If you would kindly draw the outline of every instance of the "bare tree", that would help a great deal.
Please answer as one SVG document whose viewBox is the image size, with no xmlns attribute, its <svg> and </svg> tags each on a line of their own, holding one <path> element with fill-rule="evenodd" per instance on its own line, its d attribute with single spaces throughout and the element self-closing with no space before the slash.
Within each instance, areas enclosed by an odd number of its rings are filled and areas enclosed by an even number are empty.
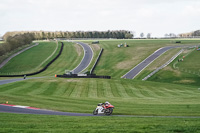
<svg viewBox="0 0 200 133">
<path fill-rule="evenodd" d="M 148 33 L 147 36 L 147 38 L 151 38 L 151 33 Z"/>
<path fill-rule="evenodd" d="M 144 33 L 141 33 L 140 36 L 142 39 L 144 37 Z"/>
</svg>

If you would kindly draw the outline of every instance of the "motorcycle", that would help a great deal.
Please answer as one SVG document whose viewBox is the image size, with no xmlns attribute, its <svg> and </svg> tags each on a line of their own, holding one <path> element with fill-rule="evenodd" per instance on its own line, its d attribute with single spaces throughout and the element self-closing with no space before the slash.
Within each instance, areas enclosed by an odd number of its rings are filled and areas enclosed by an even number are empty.
<svg viewBox="0 0 200 133">
<path fill-rule="evenodd" d="M 114 106 L 109 103 L 99 103 L 94 111 L 93 110 L 93 115 L 101 114 L 110 115 L 112 114 L 114 107 Z"/>
</svg>

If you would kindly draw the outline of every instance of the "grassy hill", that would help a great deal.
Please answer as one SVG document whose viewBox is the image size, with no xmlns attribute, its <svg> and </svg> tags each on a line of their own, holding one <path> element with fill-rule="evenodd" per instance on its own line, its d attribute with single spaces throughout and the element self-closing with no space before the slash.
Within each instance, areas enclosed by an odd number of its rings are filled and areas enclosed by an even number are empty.
<svg viewBox="0 0 200 133">
<path fill-rule="evenodd" d="M 199 94 L 199 90 L 195 87 L 190 87 L 179 85 L 168 84 L 149 82 L 136 81 L 121 79 L 122 80 L 90 79 L 74 79 L 52 78 L 46 78 L 42 79 L 35 79 L 3 85 L 0 86 L 0 101 L 2 102 L 9 101 L 10 104 L 24 105 L 56 110 L 72 112 L 78 112 L 91 113 L 95 107 L 97 103 L 107 101 L 109 101 L 116 106 L 114 114 L 133 115 L 180 115 L 195 116 L 200 115 Z"/>
<path fill-rule="evenodd" d="M 175 40 L 170 40 L 166 39 L 160 40 L 149 39 L 151 40 L 146 39 L 142 40 L 143 39 L 139 40 L 101 40 L 99 46 L 105 49 L 104 50 L 104 51 L 100 61 L 97 66 L 95 70 L 95 73 L 101 75 L 109 75 L 113 78 L 119 78 L 122 76 L 139 63 L 146 58 L 155 51 L 160 48 L 165 46 L 176 45 L 174 46 L 181 45 L 193 45 L 200 41 L 195 39 L 193 40 L 181 40 L 181 44 L 177 44 L 173 42 L 175 42 Z M 120 44 L 125 44 L 125 43 L 129 45 L 129 47 L 124 47 L 118 48 L 117 45 Z M 91 44 L 92 41 L 84 41 Z"/>
<path fill-rule="evenodd" d="M 174 80 L 179 78 L 172 76 L 177 75 L 177 70 L 172 68 L 176 60 L 169 66 L 159 72 L 148 81 L 141 81 L 140 79 L 144 73 L 136 80 L 122 79 L 120 77 L 159 48 L 170 45 L 193 45 L 200 41 L 196 40 L 181 40 L 183 44 L 174 44 L 174 40 L 102 40 L 98 46 L 91 44 L 92 41 L 85 41 L 93 47 L 96 56 L 99 50 L 97 46 L 103 47 L 104 51 L 99 63 L 94 72 L 99 75 L 111 75 L 113 79 L 69 79 L 49 77 L 38 79 L 25 80 L 0 86 L 0 103 L 4 103 L 7 101 L 12 104 L 37 107 L 47 109 L 71 112 L 92 113 L 98 103 L 108 101 L 112 103 L 115 107 L 113 115 L 128 115 L 171 116 L 200 116 L 200 96 L 199 98 L 200 91 L 196 85 L 191 84 L 187 85 L 180 83 L 175 84 Z M 0 130 L 7 132 L 18 132 L 22 131 L 29 132 L 33 131 L 44 132 L 78 132 L 80 131 L 87 132 L 106 131 L 108 125 L 113 132 L 198 132 L 200 126 L 199 119 L 181 118 L 153 118 L 115 117 L 82 117 L 27 115 L 17 115 L 0 113 L 1 120 L 4 122 L 0 124 Z M 63 74 L 66 69 L 70 70 L 76 67 L 81 61 L 83 54 L 83 50 L 79 45 L 68 42 L 65 42 L 63 52 L 59 58 L 45 71 L 37 76 L 52 76 L 55 74 Z M 180 69 L 180 73 L 183 74 L 181 68 L 190 68 L 185 62 L 195 62 L 198 51 L 189 52 L 185 55 L 184 62 L 180 62 L 176 66 Z M 169 51 L 156 60 L 156 62 L 149 66 L 147 70 L 148 73 L 157 67 L 158 62 L 161 64 L 169 59 L 172 55 L 178 51 L 178 49 Z M 117 45 L 123 43 L 127 43 L 130 47 L 124 47 L 118 48 Z M 198 64 L 197 67 L 190 67 L 194 71 L 198 72 Z M 189 79 L 190 73 L 183 73 Z M 185 78 L 181 75 L 178 77 L 182 80 Z M 164 61 L 161 57 L 165 57 Z M 192 60 L 189 59 L 195 56 Z"/>
<path fill-rule="evenodd" d="M 64 42 L 64 46 L 63 51 L 59 58 L 52 64 L 48 67 L 49 68 L 40 74 L 34 76 L 37 76 L 35 77 L 42 76 L 54 76 L 56 74 L 64 74 L 65 72 L 65 70 L 73 70 L 81 61 L 83 57 L 83 51 L 82 47 L 77 44 L 76 44 L 69 42 Z"/>
<path fill-rule="evenodd" d="M 38 46 L 32 48 L 18 55 L 9 61 L 4 67 L 0 69 L 0 74 L 5 75 L 3 74 L 8 75 L 23 74 L 37 71 L 41 69 L 53 58 L 54 58 L 59 51 L 59 49 L 61 45 L 59 43 L 58 48 L 55 42 L 40 42 Z M 46 59 L 51 56 L 51 55 L 56 49 L 57 48 L 57 50 L 52 57 L 47 60 Z"/>
<path fill-rule="evenodd" d="M 200 52 L 195 50 L 196 49 L 185 49 L 183 53 L 168 66 L 157 73 L 148 80 L 152 81 L 163 82 L 181 84 L 186 85 L 190 85 L 199 86 L 200 84 L 200 64 L 199 60 L 200 56 Z M 183 61 L 178 62 L 178 59 L 183 59 Z M 184 59 L 183 57 L 184 55 Z"/>
</svg>

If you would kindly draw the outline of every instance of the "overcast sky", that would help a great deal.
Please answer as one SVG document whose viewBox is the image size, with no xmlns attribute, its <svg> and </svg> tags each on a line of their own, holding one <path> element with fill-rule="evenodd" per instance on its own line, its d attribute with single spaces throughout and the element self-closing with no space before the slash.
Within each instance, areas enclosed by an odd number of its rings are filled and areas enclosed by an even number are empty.
<svg viewBox="0 0 200 133">
<path fill-rule="evenodd" d="M 95 30 L 101 31 L 108 30 L 127 30 L 134 31 L 138 37 L 141 32 L 148 33 L 152 33 L 152 36 L 164 36 L 165 33 L 174 33 L 176 34 L 181 33 L 188 32 L 200 29 L 200 0 L 0 0 L 0 35 L 2 35 L 8 31 L 34 30 L 57 31 L 77 31 L 84 30 L 82 31 Z"/>
</svg>

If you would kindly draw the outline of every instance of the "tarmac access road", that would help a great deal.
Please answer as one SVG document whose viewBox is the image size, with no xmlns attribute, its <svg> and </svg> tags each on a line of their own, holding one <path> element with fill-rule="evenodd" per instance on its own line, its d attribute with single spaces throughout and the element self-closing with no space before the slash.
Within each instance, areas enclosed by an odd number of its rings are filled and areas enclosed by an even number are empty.
<svg viewBox="0 0 200 133">
<path fill-rule="evenodd" d="M 139 64 L 130 70 L 129 72 L 122 76 L 122 78 L 129 79 L 133 79 L 144 69 L 149 65 L 156 59 L 161 55 L 167 51 L 173 48 L 177 48 L 181 46 L 166 46 L 168 47 L 164 47 L 157 50 L 151 55 L 144 60 Z"/>
<path fill-rule="evenodd" d="M 93 56 L 93 52 L 90 46 L 86 44 L 81 42 L 77 42 L 77 44 L 81 45 L 83 47 L 84 51 L 84 56 L 80 64 L 74 69 L 71 71 L 75 74 L 77 74 L 81 72 L 88 67 L 92 60 Z"/>
</svg>

